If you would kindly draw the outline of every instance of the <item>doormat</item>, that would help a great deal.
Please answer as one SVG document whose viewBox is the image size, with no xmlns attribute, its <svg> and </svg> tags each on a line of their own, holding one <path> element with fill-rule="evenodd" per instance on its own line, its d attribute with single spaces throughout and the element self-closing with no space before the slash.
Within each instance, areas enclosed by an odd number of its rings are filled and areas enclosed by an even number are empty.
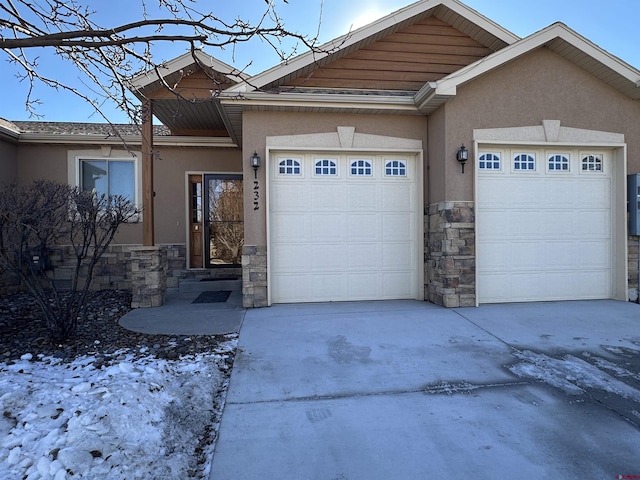
<svg viewBox="0 0 640 480">
<path fill-rule="evenodd" d="M 223 303 L 227 301 L 232 291 L 204 291 L 197 297 L 192 301 L 193 304 L 198 303 Z"/>
<path fill-rule="evenodd" d="M 213 277 L 202 278 L 198 281 L 204 282 L 213 281 L 220 281 L 237 280 L 241 277 L 238 276 L 227 276 L 223 277 L 219 277 L 211 278 Z"/>
</svg>

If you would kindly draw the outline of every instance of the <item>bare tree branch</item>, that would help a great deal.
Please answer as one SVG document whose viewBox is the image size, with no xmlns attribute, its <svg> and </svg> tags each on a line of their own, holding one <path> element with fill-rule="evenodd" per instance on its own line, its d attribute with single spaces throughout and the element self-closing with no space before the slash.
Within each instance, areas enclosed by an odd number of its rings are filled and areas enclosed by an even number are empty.
<svg viewBox="0 0 640 480">
<path fill-rule="evenodd" d="M 284 62 L 297 53 L 297 47 L 283 47 L 285 41 L 315 51 L 321 22 L 318 18 L 318 31 L 313 38 L 287 29 L 277 11 L 287 0 L 265 0 L 265 9 L 254 23 L 240 18 L 228 21 L 210 12 L 199 11 L 194 0 L 157 0 L 157 5 L 152 9 L 146 0 L 140 0 L 141 19 L 116 25 L 102 25 L 96 20 L 100 16 L 93 8 L 109 8 L 108 2 L 100 3 L 100 7 L 89 0 L 0 0 L 0 49 L 16 69 L 16 77 L 30 84 L 24 106 L 32 116 L 36 116 L 40 100 L 34 97 L 34 87 L 38 82 L 54 89 L 68 91 L 91 104 L 101 117 L 109 121 L 101 109 L 105 102 L 112 102 L 134 122 L 138 121 L 138 102 L 132 97 L 128 87 L 132 77 L 145 71 L 154 71 L 162 81 L 164 87 L 179 95 L 174 86 L 164 80 L 161 72 L 164 61 L 156 58 L 155 51 L 161 44 L 169 42 L 185 44 L 198 63 L 195 53 L 205 47 L 220 49 L 236 46 L 257 38 L 270 45 Z M 43 48 L 54 52 L 58 57 L 74 66 L 82 75 L 85 80 L 84 88 L 69 86 L 41 68 L 37 54 Z M 220 73 L 238 75 L 237 71 Z M 318 0 L 322 7 L 323 0 Z"/>
</svg>

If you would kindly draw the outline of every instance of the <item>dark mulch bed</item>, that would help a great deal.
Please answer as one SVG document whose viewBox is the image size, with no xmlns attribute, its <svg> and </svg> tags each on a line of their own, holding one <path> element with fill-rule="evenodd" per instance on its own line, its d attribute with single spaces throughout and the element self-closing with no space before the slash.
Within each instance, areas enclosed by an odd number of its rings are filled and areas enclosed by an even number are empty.
<svg viewBox="0 0 640 480">
<path fill-rule="evenodd" d="M 32 354 L 35 361 L 40 356 L 51 356 L 66 361 L 73 361 L 77 356 L 95 355 L 97 367 L 114 360 L 121 360 L 126 352 L 140 356 L 152 355 L 160 358 L 175 359 L 179 356 L 211 351 L 220 343 L 232 339 L 233 335 L 181 335 L 177 336 L 163 335 L 150 335 L 132 332 L 121 327 L 118 323 L 119 318 L 130 310 L 131 297 L 129 292 L 113 290 L 103 290 L 92 293 L 78 323 L 78 332 L 75 338 L 63 344 L 58 344 L 51 341 L 47 329 L 46 324 L 36 303 L 29 295 L 22 293 L 0 297 L 0 361 L 11 363 L 27 353 Z"/>
</svg>

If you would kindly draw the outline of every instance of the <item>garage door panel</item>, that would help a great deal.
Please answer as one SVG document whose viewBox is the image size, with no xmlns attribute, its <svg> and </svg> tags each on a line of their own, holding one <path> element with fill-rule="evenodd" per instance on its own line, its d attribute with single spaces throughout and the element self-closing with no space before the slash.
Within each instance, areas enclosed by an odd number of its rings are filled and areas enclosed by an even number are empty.
<svg viewBox="0 0 640 480">
<path fill-rule="evenodd" d="M 564 269 L 573 270 L 579 267 L 579 262 L 577 245 L 577 241 L 547 241 L 545 245 L 544 253 L 542 258 L 545 270 L 560 269 Z"/>
<path fill-rule="evenodd" d="M 307 274 L 300 274 L 298 275 L 289 274 L 285 275 L 282 275 L 272 278 L 273 288 L 280 292 L 280 298 L 282 302 L 293 303 L 304 301 L 313 295 L 313 285 L 311 281 L 311 277 Z"/>
<path fill-rule="evenodd" d="M 311 264 L 309 245 L 291 244 L 276 244 L 272 250 L 272 254 L 284 257 L 279 267 L 281 272 L 291 273 L 292 272 L 304 272 L 309 271 Z"/>
<path fill-rule="evenodd" d="M 347 192 L 347 204 L 349 208 L 349 211 L 369 211 L 373 208 L 379 208 L 381 196 L 379 186 L 376 184 L 351 184 L 346 186 Z"/>
<path fill-rule="evenodd" d="M 280 185 L 277 191 L 272 192 L 271 199 L 270 197 L 271 208 L 280 212 L 291 212 L 304 211 L 305 207 L 309 202 L 308 190 L 301 185 L 288 183 L 284 183 Z"/>
<path fill-rule="evenodd" d="M 285 241 L 289 243 L 306 242 L 310 235 L 311 228 L 310 224 L 310 220 L 308 216 L 303 214 L 297 214 L 283 213 L 280 215 L 273 218 L 271 227 L 274 233 L 276 242 L 283 242 Z"/>
<path fill-rule="evenodd" d="M 393 269 L 400 269 L 406 271 L 411 270 L 415 260 L 414 261 L 413 245 L 409 242 L 399 242 L 397 243 L 384 243 L 382 246 L 382 268 L 386 270 Z"/>
<path fill-rule="evenodd" d="M 378 243 L 352 243 L 347 246 L 348 251 L 347 260 L 347 266 L 349 271 L 368 270 L 372 271 L 382 268 L 380 251 L 381 247 Z"/>
<path fill-rule="evenodd" d="M 514 270 L 522 270 L 535 271 L 543 268 L 546 263 L 545 258 L 546 249 L 543 243 L 534 241 L 530 242 L 523 242 L 519 241 L 510 243 L 509 256 L 511 257 L 509 263 Z"/>
<path fill-rule="evenodd" d="M 340 271 L 347 262 L 347 251 L 343 248 L 342 244 L 326 244 L 322 245 L 316 244 L 307 245 L 308 254 L 310 254 L 310 261 L 309 261 L 312 271 L 317 272 L 321 272 L 332 271 L 330 272 Z"/>
<path fill-rule="evenodd" d="M 583 241 L 579 243 L 579 253 L 580 265 L 587 268 L 605 268 L 609 267 L 611 259 L 609 242 L 605 241 L 590 241 L 592 242 Z"/>
<path fill-rule="evenodd" d="M 539 214 L 545 218 L 539 218 L 537 224 L 543 226 L 543 237 L 548 238 L 554 236 L 567 237 L 573 235 L 577 230 L 576 228 L 578 223 L 576 218 L 576 214 L 574 210 L 566 210 L 563 205 L 562 210 L 548 210 Z"/>
<path fill-rule="evenodd" d="M 378 214 L 361 214 L 357 215 L 347 215 L 347 234 L 351 241 L 371 241 L 379 236 L 380 226 L 381 222 Z"/>
<path fill-rule="evenodd" d="M 346 202 L 347 196 L 346 188 L 343 185 L 320 181 L 318 183 L 311 186 L 311 211 L 321 210 L 324 211 L 342 211 Z M 308 204 L 305 208 L 309 209 Z"/>
<path fill-rule="evenodd" d="M 310 216 L 311 230 L 311 238 L 305 240 L 309 241 L 319 242 L 322 241 L 341 241 L 346 237 L 347 231 L 347 220 L 344 215 L 322 213 L 324 214 L 314 214 Z"/>
<path fill-rule="evenodd" d="M 381 292 L 381 276 L 376 273 L 351 273 L 347 275 L 348 287 L 348 298 L 358 298 L 362 300 L 374 300 L 379 299 Z"/>
<path fill-rule="evenodd" d="M 610 282 L 610 270 L 587 270 L 582 272 L 581 271 L 579 282 L 583 298 L 590 298 L 595 299 L 602 298 L 606 298 L 610 293 L 606 287 Z"/>
<path fill-rule="evenodd" d="M 406 184 L 383 184 L 382 189 L 382 207 L 384 212 L 399 212 L 414 211 L 415 195 L 412 189 Z"/>
<path fill-rule="evenodd" d="M 391 272 L 382 274 L 382 293 L 381 298 L 384 299 L 411 298 L 413 294 L 414 287 L 410 277 L 406 273 L 400 272 Z"/>
<path fill-rule="evenodd" d="M 582 178 L 581 186 L 578 197 L 581 208 L 606 208 L 610 206 L 611 192 L 609 179 L 599 179 L 595 180 L 590 178 Z"/>
<path fill-rule="evenodd" d="M 327 274 L 315 273 L 311 277 L 313 292 L 310 298 L 314 301 L 340 301 L 346 299 L 346 294 L 348 285 L 345 276 L 339 273 Z"/>
<path fill-rule="evenodd" d="M 391 215 L 385 214 L 381 216 L 382 224 L 382 241 L 395 241 L 409 238 L 413 238 L 413 230 L 414 220 L 413 215 L 400 213 Z"/>
<path fill-rule="evenodd" d="M 490 298 L 494 302 L 506 302 L 511 301 L 511 287 L 510 274 L 502 273 L 486 272 L 483 277 L 483 281 L 478 283 L 477 288 L 478 297 L 482 299 Z"/>
<path fill-rule="evenodd" d="M 599 209 L 587 210 L 582 210 L 577 213 L 579 224 L 578 234 L 583 237 L 608 238 L 610 237 L 611 214 L 610 210 Z"/>
</svg>

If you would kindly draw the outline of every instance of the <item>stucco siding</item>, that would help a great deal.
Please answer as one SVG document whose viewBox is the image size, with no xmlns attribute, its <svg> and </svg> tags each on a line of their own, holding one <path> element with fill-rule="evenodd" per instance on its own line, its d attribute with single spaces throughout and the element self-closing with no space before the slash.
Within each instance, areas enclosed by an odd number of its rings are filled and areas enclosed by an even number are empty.
<svg viewBox="0 0 640 480">
<path fill-rule="evenodd" d="M 10 183 L 17 180 L 17 147 L 14 143 L 1 139 L 0 140 L 0 183 Z"/>
<path fill-rule="evenodd" d="M 221 173 L 242 173 L 242 157 L 240 151 L 236 149 L 186 148 L 164 148 L 159 150 L 159 156 L 154 165 L 155 215 L 155 229 L 156 243 L 163 244 L 186 243 L 186 172 Z"/>
<path fill-rule="evenodd" d="M 264 160 L 266 148 L 266 136 L 326 133 L 335 132 L 338 126 L 354 126 L 357 133 L 422 140 L 423 146 L 427 146 L 427 117 L 418 116 L 333 114 L 316 113 L 246 112 L 243 117 L 243 148 L 244 154 L 243 165 L 245 178 L 253 178 L 254 173 L 248 162 L 248 158 L 255 150 Z M 265 194 L 266 170 L 263 166 L 258 172 L 258 177 L 262 190 L 260 209 L 254 211 L 252 191 L 245 188 L 245 245 L 266 245 L 266 211 Z"/>
<path fill-rule="evenodd" d="M 446 175 L 446 200 L 473 200 L 473 162 L 468 162 L 465 175 L 461 175 L 454 155 L 462 142 L 468 146 L 472 144 L 473 129 L 540 125 L 543 119 L 560 120 L 562 126 L 585 129 L 622 133 L 628 146 L 629 172 L 640 172 L 640 103 L 632 100 L 605 84 L 590 74 L 547 49 L 542 48 L 485 75 L 458 89 L 457 96 L 446 104 L 446 143 L 444 155 L 446 171 L 457 171 L 457 175 Z"/>
</svg>

